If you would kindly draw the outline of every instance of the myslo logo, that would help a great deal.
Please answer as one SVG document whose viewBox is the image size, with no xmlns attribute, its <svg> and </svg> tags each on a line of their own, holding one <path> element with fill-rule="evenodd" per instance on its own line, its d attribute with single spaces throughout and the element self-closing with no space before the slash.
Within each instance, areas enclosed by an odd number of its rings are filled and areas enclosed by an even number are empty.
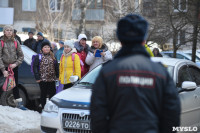
<svg viewBox="0 0 200 133">
<path fill-rule="evenodd" d="M 172 127 L 172 131 L 197 131 L 199 129 L 196 127 Z"/>
</svg>

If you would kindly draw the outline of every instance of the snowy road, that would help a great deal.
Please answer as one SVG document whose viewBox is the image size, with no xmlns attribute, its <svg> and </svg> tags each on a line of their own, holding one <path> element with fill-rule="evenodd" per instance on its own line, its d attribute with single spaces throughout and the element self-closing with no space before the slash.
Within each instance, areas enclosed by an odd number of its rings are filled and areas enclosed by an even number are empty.
<svg viewBox="0 0 200 133">
<path fill-rule="evenodd" d="M 29 111 L 31 110 L 25 111 L 19 109 L 6 106 L 1 106 L 0 104 L 0 133 L 40 133 L 40 115 L 38 112 L 34 111 Z"/>
</svg>

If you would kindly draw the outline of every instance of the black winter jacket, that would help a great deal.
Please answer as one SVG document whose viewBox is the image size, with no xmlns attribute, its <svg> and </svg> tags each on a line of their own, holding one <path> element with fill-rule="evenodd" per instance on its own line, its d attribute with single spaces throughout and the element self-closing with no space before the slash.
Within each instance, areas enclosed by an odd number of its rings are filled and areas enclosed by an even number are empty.
<svg viewBox="0 0 200 133">
<path fill-rule="evenodd" d="M 168 133 L 172 132 L 172 126 L 179 126 L 180 122 L 180 102 L 177 89 L 176 88 L 173 81 L 169 75 L 166 69 L 160 63 L 156 63 L 151 61 L 149 56 L 142 45 L 136 45 L 133 47 L 123 46 L 121 50 L 118 52 L 113 61 L 105 64 L 100 72 L 98 77 L 94 85 L 91 100 L 91 116 L 92 132 L 95 133 Z"/>
<path fill-rule="evenodd" d="M 23 44 L 24 45 L 25 45 L 31 49 L 32 49 L 32 46 L 36 43 L 36 39 L 32 38 L 28 38 L 30 39 L 26 39 Z"/>
</svg>

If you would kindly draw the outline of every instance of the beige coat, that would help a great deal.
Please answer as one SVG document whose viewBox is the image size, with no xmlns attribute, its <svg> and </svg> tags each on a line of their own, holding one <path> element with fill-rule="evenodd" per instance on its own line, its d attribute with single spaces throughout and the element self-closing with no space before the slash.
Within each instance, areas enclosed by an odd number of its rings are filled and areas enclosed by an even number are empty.
<svg viewBox="0 0 200 133">
<path fill-rule="evenodd" d="M 18 67 L 21 64 L 24 58 L 24 55 L 22 51 L 20 43 L 16 40 L 14 41 L 17 41 L 17 48 L 16 50 L 15 45 L 13 41 L 11 40 L 4 40 L 4 46 L 2 50 L 2 45 L 0 40 L 0 70 L 3 72 L 5 69 L 6 66 L 7 68 L 9 64 L 13 64 L 15 63 Z M 3 40 L 3 38 L 0 39 L 1 40 Z"/>
</svg>

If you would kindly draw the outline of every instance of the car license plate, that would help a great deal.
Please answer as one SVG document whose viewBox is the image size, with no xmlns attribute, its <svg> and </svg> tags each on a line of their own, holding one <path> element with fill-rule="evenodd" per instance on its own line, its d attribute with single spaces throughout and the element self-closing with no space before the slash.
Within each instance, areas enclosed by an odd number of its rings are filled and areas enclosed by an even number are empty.
<svg viewBox="0 0 200 133">
<path fill-rule="evenodd" d="M 90 130 L 90 122 L 88 121 L 72 120 L 65 120 L 64 123 L 64 127 L 70 129 L 77 129 Z"/>
</svg>

